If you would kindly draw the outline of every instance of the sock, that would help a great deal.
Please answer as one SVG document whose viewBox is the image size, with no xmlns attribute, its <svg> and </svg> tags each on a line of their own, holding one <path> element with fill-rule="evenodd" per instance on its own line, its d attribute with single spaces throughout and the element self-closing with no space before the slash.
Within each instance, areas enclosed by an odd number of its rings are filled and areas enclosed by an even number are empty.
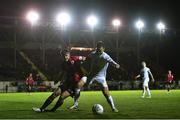
<svg viewBox="0 0 180 120">
<path fill-rule="evenodd" d="M 80 96 L 80 90 L 81 89 L 77 88 L 75 90 L 74 102 L 74 106 L 78 106 L 78 100 Z"/>
<path fill-rule="evenodd" d="M 147 90 L 148 96 L 151 96 L 150 90 L 148 86 Z"/>
<path fill-rule="evenodd" d="M 74 106 L 78 106 L 79 105 L 78 100 L 79 99 L 74 98 Z"/>
<path fill-rule="evenodd" d="M 64 100 L 60 99 L 56 102 L 55 106 L 50 110 L 52 111 L 56 111 L 64 102 Z"/>
<path fill-rule="evenodd" d="M 46 108 L 49 104 L 51 104 L 54 99 L 54 97 L 53 99 L 51 95 L 44 103 L 40 109 L 42 110 Z"/>
<path fill-rule="evenodd" d="M 112 109 L 116 109 L 115 108 L 112 96 L 109 96 L 107 99 L 107 100 L 110 105 Z"/>
</svg>

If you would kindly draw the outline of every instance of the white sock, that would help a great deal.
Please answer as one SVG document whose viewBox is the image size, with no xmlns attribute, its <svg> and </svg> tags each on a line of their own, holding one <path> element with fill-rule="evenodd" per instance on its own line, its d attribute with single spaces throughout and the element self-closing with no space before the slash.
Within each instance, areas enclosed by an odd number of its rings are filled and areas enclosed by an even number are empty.
<svg viewBox="0 0 180 120">
<path fill-rule="evenodd" d="M 148 96 L 151 96 L 150 90 L 148 86 L 147 90 Z"/>
<path fill-rule="evenodd" d="M 78 106 L 78 99 L 74 98 L 74 106 Z"/>
<path fill-rule="evenodd" d="M 116 109 L 115 108 L 112 96 L 109 96 L 108 98 L 108 102 L 110 105 L 112 109 Z"/>
</svg>

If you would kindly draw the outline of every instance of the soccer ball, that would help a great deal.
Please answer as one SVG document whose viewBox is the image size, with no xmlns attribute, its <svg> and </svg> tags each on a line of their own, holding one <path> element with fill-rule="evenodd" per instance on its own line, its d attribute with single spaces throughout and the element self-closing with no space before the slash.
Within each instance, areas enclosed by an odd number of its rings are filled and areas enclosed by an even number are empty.
<svg viewBox="0 0 180 120">
<path fill-rule="evenodd" d="M 103 114 L 103 112 L 104 110 L 102 105 L 98 104 L 94 104 L 92 108 L 93 113 L 98 114 Z"/>
</svg>

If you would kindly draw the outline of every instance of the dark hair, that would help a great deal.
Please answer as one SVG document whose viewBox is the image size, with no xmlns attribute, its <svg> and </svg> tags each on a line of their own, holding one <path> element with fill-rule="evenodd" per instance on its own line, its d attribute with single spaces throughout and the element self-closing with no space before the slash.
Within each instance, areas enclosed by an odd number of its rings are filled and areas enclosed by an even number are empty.
<svg viewBox="0 0 180 120">
<path fill-rule="evenodd" d="M 103 47 L 104 49 L 104 43 L 102 41 L 98 41 L 97 46 L 97 48 Z"/>
</svg>

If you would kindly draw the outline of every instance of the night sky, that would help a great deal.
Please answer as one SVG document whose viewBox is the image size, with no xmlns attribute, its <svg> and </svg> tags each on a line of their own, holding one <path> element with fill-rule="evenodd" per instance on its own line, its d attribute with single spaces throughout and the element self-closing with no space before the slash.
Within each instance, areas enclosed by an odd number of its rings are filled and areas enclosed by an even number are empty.
<svg viewBox="0 0 180 120">
<path fill-rule="evenodd" d="M 63 10 L 68 10 L 72 14 L 75 21 L 83 21 L 91 13 L 95 13 L 100 19 L 103 24 L 110 25 L 113 17 L 117 17 L 121 19 L 123 26 L 132 26 L 135 20 L 139 18 L 144 19 L 146 26 L 150 28 L 155 26 L 156 22 L 162 20 L 166 24 L 167 28 L 171 30 L 178 35 L 176 39 L 168 44 L 171 44 L 167 48 L 169 52 L 167 52 L 167 56 L 166 63 L 170 62 L 171 63 L 169 67 L 176 70 L 176 74 L 180 74 L 180 64 L 179 45 L 180 41 L 178 40 L 180 31 L 180 23 L 179 25 L 180 17 L 180 12 L 179 14 L 180 9 L 178 5 L 178 1 L 174 0 L 0 0 L 0 16 L 7 16 L 9 17 L 14 16 L 23 17 L 29 9 L 33 9 L 38 10 L 41 14 L 42 19 L 51 19 L 55 16 L 58 11 Z M 163 59 L 166 58 L 165 54 Z"/>
</svg>

